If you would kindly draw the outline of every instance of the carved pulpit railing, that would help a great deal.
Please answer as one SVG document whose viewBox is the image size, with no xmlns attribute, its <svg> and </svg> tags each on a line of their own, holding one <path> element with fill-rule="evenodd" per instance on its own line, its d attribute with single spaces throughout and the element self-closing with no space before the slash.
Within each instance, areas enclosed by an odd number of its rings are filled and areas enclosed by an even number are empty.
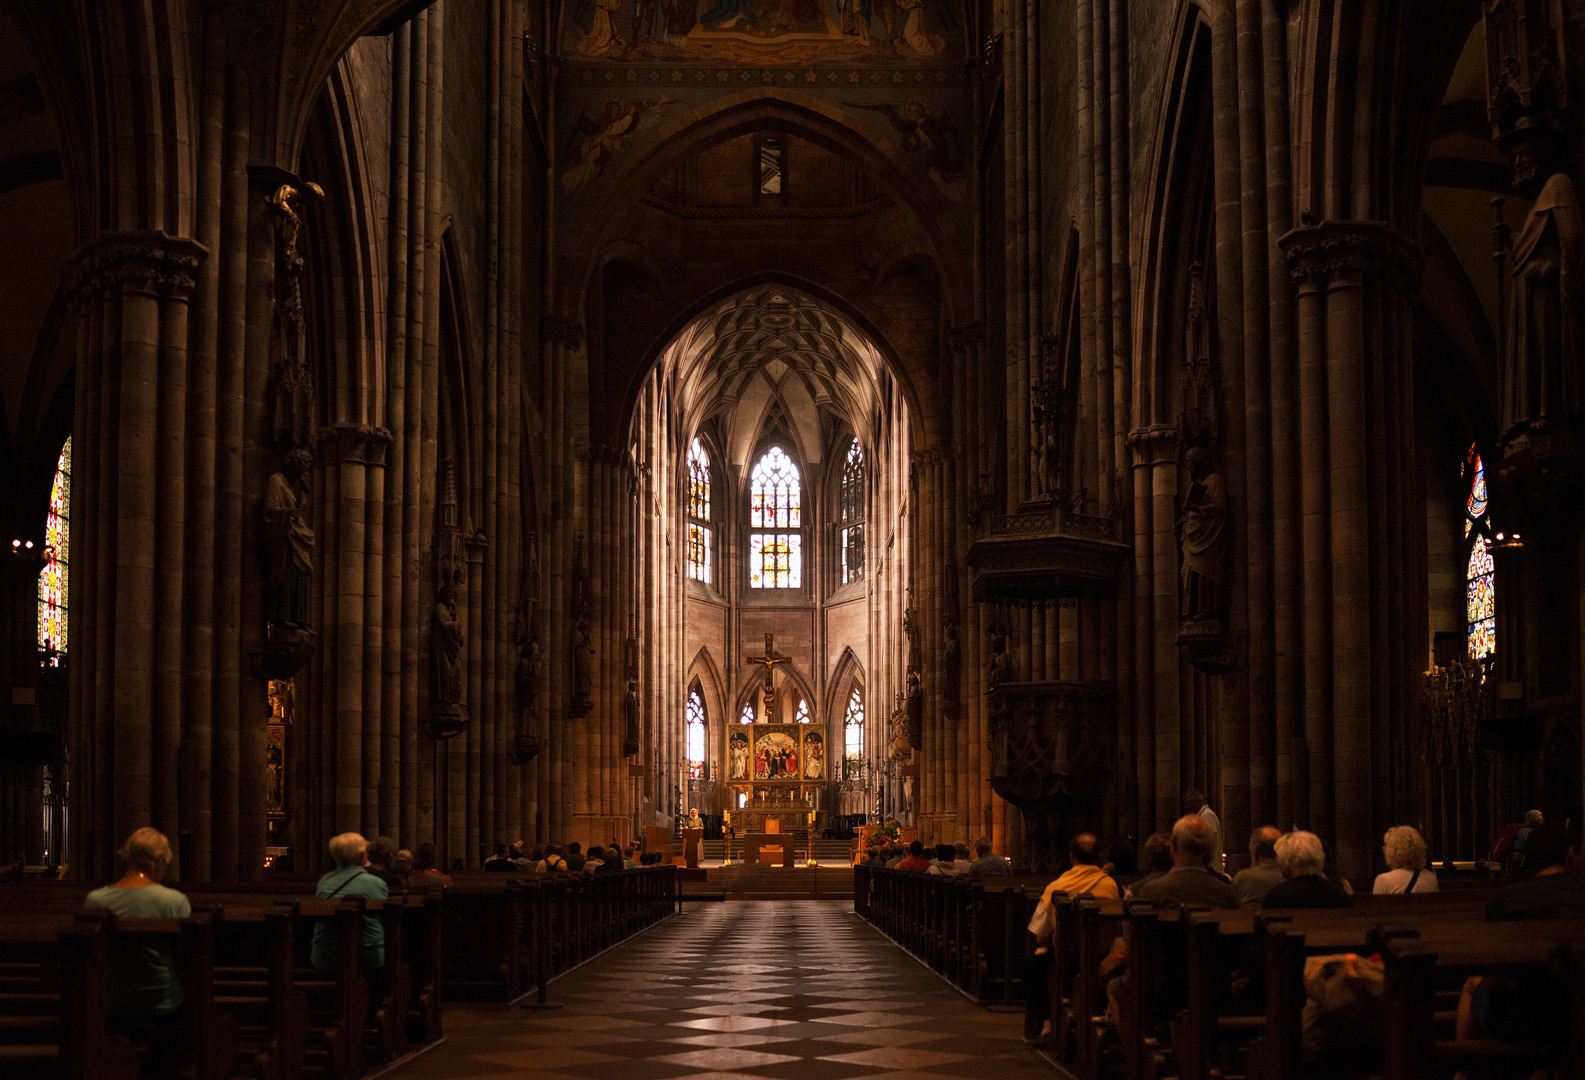
<svg viewBox="0 0 1585 1080">
<path fill-rule="evenodd" d="M 1117 696 L 1114 683 L 1047 681 L 1043 682 L 1003 682 L 988 693 L 988 739 L 990 783 L 997 794 L 1022 812 L 1026 825 L 1025 852 L 1036 867 L 1054 868 L 1060 865 L 1062 846 L 1073 830 L 1098 827 L 1102 800 L 1116 773 L 1113 748 L 1117 719 Z"/>
<path fill-rule="evenodd" d="M 1065 492 L 1056 492 L 1050 502 L 1014 515 L 990 517 L 986 531 L 969 549 L 966 560 L 973 576 L 973 597 L 976 601 L 1021 607 L 1114 589 L 1119 568 L 1131 555 L 1131 548 L 1119 538 L 1119 522 L 1113 518 L 1081 514 L 1070 509 L 1071 500 Z"/>
</svg>

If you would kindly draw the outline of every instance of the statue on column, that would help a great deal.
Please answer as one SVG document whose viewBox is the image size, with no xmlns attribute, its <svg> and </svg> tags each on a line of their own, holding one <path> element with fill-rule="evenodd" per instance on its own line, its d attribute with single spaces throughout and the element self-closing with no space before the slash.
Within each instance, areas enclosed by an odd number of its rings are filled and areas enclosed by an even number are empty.
<svg viewBox="0 0 1585 1080">
<path fill-rule="evenodd" d="M 1515 191 L 1535 199 L 1516 236 L 1499 220 L 1494 230 L 1500 253 L 1511 255 L 1504 308 L 1502 431 L 1505 438 L 1581 411 L 1580 349 L 1585 340 L 1582 334 L 1580 284 L 1585 265 L 1585 226 L 1573 180 L 1563 169 L 1564 134 L 1544 119 L 1522 115 L 1497 144 L 1510 157 Z"/>
<path fill-rule="evenodd" d="M 633 636 L 625 640 L 625 661 L 626 691 L 624 699 L 624 718 L 623 755 L 629 757 L 635 756 L 639 750 L 640 704 L 638 689 L 639 668 L 638 657 L 638 642 Z"/>
<path fill-rule="evenodd" d="M 263 514 L 267 527 L 266 557 L 266 618 L 271 625 L 291 633 L 305 631 L 309 628 L 315 535 L 309 521 L 307 476 L 312 467 L 312 457 L 306 450 L 296 449 L 287 454 L 280 470 L 269 476 L 264 496 Z"/>
<path fill-rule="evenodd" d="M 990 651 L 984 663 L 986 670 L 986 688 L 988 693 L 1010 678 L 1010 660 L 1008 652 L 1008 631 L 1005 626 L 993 625 L 989 631 L 990 641 Z"/>
<path fill-rule="evenodd" d="M 1210 451 L 1202 447 L 1192 447 L 1185 457 L 1192 481 L 1177 525 L 1182 557 L 1180 583 L 1181 617 L 1187 620 L 1225 613 L 1227 606 L 1227 566 L 1229 547 L 1226 525 L 1228 502 L 1223 480 L 1214 470 Z"/>
<path fill-rule="evenodd" d="M 457 608 L 454 585 L 444 579 L 439 587 L 436 602 L 432 610 L 432 633 L 431 646 L 432 668 L 432 698 L 439 706 L 460 705 L 462 700 L 463 680 L 461 658 L 464 636 Z"/>
</svg>

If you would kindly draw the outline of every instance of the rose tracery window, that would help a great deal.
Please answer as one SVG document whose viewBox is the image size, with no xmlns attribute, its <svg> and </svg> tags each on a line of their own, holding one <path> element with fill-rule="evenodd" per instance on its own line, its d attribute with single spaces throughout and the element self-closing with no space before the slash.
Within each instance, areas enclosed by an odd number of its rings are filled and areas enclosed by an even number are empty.
<svg viewBox="0 0 1585 1080">
<path fill-rule="evenodd" d="M 758 460 L 751 473 L 749 560 L 750 587 L 756 589 L 799 589 L 802 583 L 802 548 L 801 479 L 797 466 L 781 447 L 772 447 Z"/>
<path fill-rule="evenodd" d="M 711 479 L 709 455 L 698 437 L 692 440 L 687 460 L 688 472 L 688 504 L 687 549 L 688 576 L 709 585 L 713 576 Z"/>
</svg>

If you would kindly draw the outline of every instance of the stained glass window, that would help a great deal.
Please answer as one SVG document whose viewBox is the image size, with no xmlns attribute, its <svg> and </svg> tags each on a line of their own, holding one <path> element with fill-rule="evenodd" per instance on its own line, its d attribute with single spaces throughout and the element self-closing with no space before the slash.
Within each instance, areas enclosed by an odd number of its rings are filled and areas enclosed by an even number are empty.
<svg viewBox="0 0 1585 1080">
<path fill-rule="evenodd" d="M 749 555 L 750 587 L 758 589 L 784 588 L 797 590 L 802 584 L 802 536 L 801 531 L 801 482 L 798 467 L 781 447 L 772 447 L 757 462 L 751 474 L 750 528 L 758 531 L 750 534 Z"/>
<path fill-rule="evenodd" d="M 699 779 L 703 778 L 706 742 L 706 711 L 697 683 L 690 691 L 686 706 L 686 730 L 689 779 Z"/>
<path fill-rule="evenodd" d="M 1492 657 L 1496 650 L 1495 609 L 1495 567 L 1490 536 L 1488 488 L 1482 460 L 1476 447 L 1472 445 L 1466 459 L 1465 474 L 1469 484 L 1464 525 L 1465 536 L 1470 543 L 1466 574 L 1466 605 L 1468 653 L 1472 660 L 1481 661 Z"/>
<path fill-rule="evenodd" d="M 800 699 L 795 710 L 795 719 L 797 723 L 804 724 L 812 723 L 807 701 L 801 698 Z"/>
<path fill-rule="evenodd" d="M 45 535 L 45 564 L 40 573 L 38 589 L 38 647 L 47 654 L 50 664 L 58 664 L 60 656 L 67 652 L 67 619 L 71 464 L 71 441 L 69 436 L 61 450 L 52 485 Z"/>
<path fill-rule="evenodd" d="M 855 685 L 852 691 L 844 717 L 845 742 L 844 747 L 844 767 L 849 779 L 857 773 L 864 751 L 864 713 L 861 689 Z"/>
<path fill-rule="evenodd" d="M 688 456 L 688 505 L 687 556 L 689 577 L 709 584 L 712 580 L 713 565 L 712 552 L 711 480 L 708 454 L 698 437 L 692 440 Z"/>
<path fill-rule="evenodd" d="M 844 465 L 840 494 L 840 553 L 841 579 L 843 584 L 862 580 L 864 572 L 864 518 L 865 514 L 863 454 L 858 438 L 853 438 Z"/>
<path fill-rule="evenodd" d="M 752 701 L 745 704 L 740 715 L 740 724 L 752 724 L 755 719 L 755 707 Z"/>
</svg>

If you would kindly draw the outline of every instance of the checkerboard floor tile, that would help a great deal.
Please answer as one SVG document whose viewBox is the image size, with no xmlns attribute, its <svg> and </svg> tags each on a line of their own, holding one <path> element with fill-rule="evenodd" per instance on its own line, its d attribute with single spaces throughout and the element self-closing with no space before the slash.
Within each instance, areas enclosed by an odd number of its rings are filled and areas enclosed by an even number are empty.
<svg viewBox="0 0 1585 1080">
<path fill-rule="evenodd" d="M 1020 1041 L 1021 1015 L 988 1012 L 975 1006 L 855 916 L 848 904 L 823 901 L 760 901 L 696 906 L 551 984 L 550 996 L 566 1006 L 553 1012 L 462 1006 L 447 1008 L 448 1044 L 404 1069 L 401 1080 L 544 1078 L 551 1080 L 895 1080 L 993 1077 L 997 1080 L 1051 1080 L 1053 1073 Z"/>
</svg>

